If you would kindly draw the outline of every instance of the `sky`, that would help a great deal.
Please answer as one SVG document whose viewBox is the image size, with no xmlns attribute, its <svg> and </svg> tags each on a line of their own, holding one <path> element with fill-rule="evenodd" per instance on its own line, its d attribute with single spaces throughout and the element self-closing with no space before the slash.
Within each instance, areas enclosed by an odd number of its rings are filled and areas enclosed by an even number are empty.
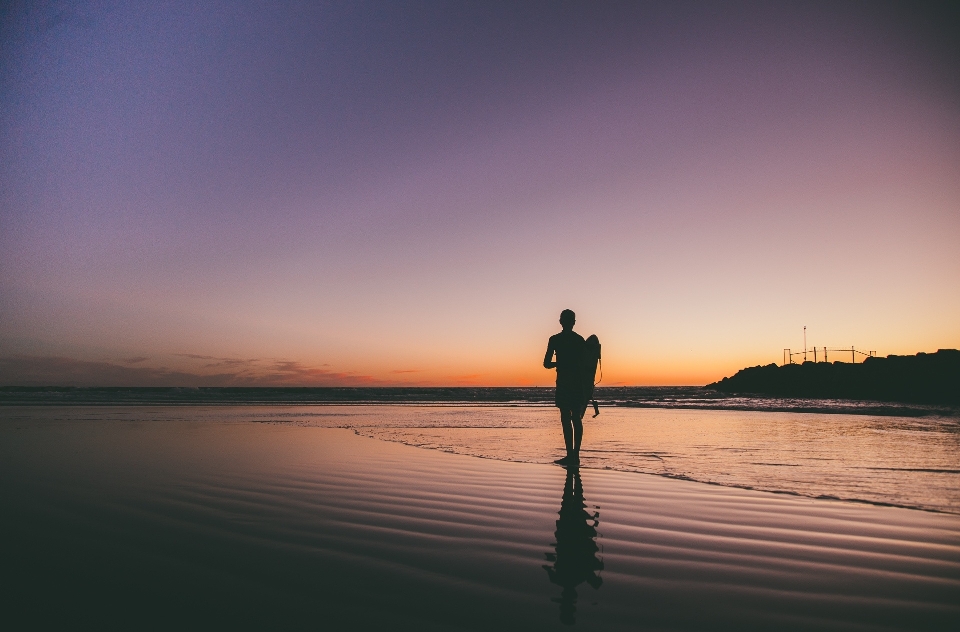
<svg viewBox="0 0 960 632">
<path fill-rule="evenodd" d="M 234 2 L 12 2 L 0 14 L 0 384 L 150 386 L 551 385 L 555 374 L 542 368 L 543 351 L 563 308 L 577 311 L 577 332 L 598 335 L 603 345 L 603 385 L 702 385 L 752 365 L 782 362 L 784 348 L 819 347 L 851 347 L 884 355 L 960 348 L 960 15 L 952 3 L 520 2 Z"/>
</svg>

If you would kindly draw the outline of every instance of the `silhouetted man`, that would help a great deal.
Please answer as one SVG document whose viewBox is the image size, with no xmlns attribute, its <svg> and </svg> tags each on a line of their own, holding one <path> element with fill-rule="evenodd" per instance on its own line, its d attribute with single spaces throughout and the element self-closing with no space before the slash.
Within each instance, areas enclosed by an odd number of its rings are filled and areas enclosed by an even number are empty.
<svg viewBox="0 0 960 632">
<path fill-rule="evenodd" d="M 550 337 L 543 364 L 546 369 L 556 368 L 557 372 L 555 404 L 560 410 L 561 421 L 567 455 L 555 462 L 559 464 L 568 465 L 579 464 L 579 453 L 583 430 L 582 419 L 586 404 L 584 373 L 584 361 L 585 341 L 580 335 L 574 332 L 575 314 L 572 310 L 566 309 L 560 315 L 561 332 Z"/>
</svg>

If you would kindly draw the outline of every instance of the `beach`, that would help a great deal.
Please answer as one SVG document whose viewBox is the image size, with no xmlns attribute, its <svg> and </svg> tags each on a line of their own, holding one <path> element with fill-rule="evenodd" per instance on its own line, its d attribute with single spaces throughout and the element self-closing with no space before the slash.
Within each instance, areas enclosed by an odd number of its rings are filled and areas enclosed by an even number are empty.
<svg viewBox="0 0 960 632">
<path fill-rule="evenodd" d="M 116 2 L 3 2 L 0 40 L 0 631 L 299 630 L 899 631 L 960 630 L 960 2 L 887 0 L 880 2 L 626 2 L 342 1 Z"/>
<path fill-rule="evenodd" d="M 0 417 L 0 503 L 8 545 L 3 552 L 5 612 L 23 628 L 312 628 L 385 626 L 424 629 L 692 629 L 956 629 L 960 622 L 960 515 L 778 494 L 628 472 L 581 468 L 575 473 L 556 466 L 473 457 L 360 436 L 350 429 L 223 419 L 198 423 L 188 412 L 168 414 L 164 421 L 132 421 L 123 415 L 32 415 L 8 410 Z"/>
</svg>

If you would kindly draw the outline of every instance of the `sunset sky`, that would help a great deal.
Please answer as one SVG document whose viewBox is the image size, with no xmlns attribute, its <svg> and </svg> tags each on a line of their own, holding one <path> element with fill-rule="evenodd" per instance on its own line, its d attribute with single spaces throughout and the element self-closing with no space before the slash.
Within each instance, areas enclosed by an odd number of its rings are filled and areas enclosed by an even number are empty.
<svg viewBox="0 0 960 632">
<path fill-rule="evenodd" d="M 601 337 L 605 385 L 705 384 L 750 365 L 781 362 L 783 348 L 802 349 L 804 324 L 809 345 L 875 350 L 881 355 L 960 347 L 960 51 L 957 8 L 916 3 L 228 2 L 53 2 L 4 4 L 0 51 L 0 384 L 127 385 L 549 385 L 555 377 L 540 364 L 562 308 L 578 312 L 577 332 Z"/>
</svg>

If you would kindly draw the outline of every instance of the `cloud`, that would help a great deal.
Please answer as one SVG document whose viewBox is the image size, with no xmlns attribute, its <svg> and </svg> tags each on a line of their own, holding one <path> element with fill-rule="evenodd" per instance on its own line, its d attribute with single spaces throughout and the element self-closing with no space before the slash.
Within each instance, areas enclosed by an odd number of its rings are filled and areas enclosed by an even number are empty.
<svg viewBox="0 0 960 632">
<path fill-rule="evenodd" d="M 236 369 L 243 367 L 252 367 L 256 366 L 260 359 L 225 358 L 205 355 L 184 353 L 179 353 L 174 356 L 197 360 L 203 360 L 210 361 L 201 366 L 205 369 L 223 367 L 229 367 Z"/>
<path fill-rule="evenodd" d="M 224 366 L 231 367 L 236 367 L 255 366 L 258 361 L 257 359 L 235 359 L 226 358 L 222 359 L 219 359 L 215 362 L 210 362 L 203 365 L 203 368 L 212 368 Z"/>
<path fill-rule="evenodd" d="M 175 370 L 164 367 L 130 366 L 146 360 L 138 357 L 126 359 L 119 362 L 79 360 L 70 357 L 15 355 L 0 358 L 0 385 L 9 386 L 206 386 L 355 386 L 383 384 L 372 376 L 335 371 L 286 360 L 265 361 L 212 358 L 190 354 L 177 354 L 194 359 L 211 359 L 219 361 L 203 367 L 232 366 L 232 370 L 212 372 Z"/>
<path fill-rule="evenodd" d="M 323 368 L 307 366 L 295 361 L 278 360 L 261 375 L 260 379 L 268 382 L 272 385 L 283 385 L 291 383 L 311 383 L 317 381 L 331 381 L 345 385 L 368 385 L 382 383 L 371 376 L 331 371 Z"/>
<path fill-rule="evenodd" d="M 99 361 L 86 361 L 57 356 L 37 356 L 15 355 L 0 358 L 0 384 L 15 386 L 199 386 L 201 376 L 163 368 L 143 367 L 133 367 L 118 363 Z"/>
<path fill-rule="evenodd" d="M 150 359 L 148 357 L 142 356 L 133 357 L 122 359 L 122 362 L 129 364 L 138 364 Z"/>
<path fill-rule="evenodd" d="M 424 371 L 421 369 L 403 369 L 401 370 L 395 370 L 391 371 L 391 373 L 396 374 L 415 373 Z"/>
</svg>

